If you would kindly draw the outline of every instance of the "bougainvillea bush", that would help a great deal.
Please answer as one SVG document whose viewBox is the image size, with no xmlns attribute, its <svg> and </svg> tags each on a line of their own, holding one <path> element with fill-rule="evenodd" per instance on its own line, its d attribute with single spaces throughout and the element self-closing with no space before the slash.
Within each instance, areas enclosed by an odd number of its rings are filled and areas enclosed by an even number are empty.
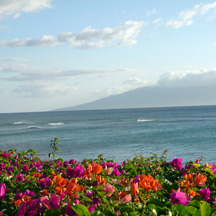
<svg viewBox="0 0 216 216">
<path fill-rule="evenodd" d="M 7 151 L 0 151 L 0 215 L 16 215 L 20 216 L 49 215 L 68 215 L 72 216 L 77 215 L 86 216 L 90 215 L 94 216 L 99 215 L 128 215 L 132 216 L 139 215 L 216 215 L 216 166 L 213 164 L 202 164 L 199 160 L 188 162 L 184 167 L 181 158 L 174 158 L 172 162 L 167 161 L 165 156 L 166 152 L 158 158 L 157 154 L 152 154 L 148 157 L 137 156 L 132 160 L 124 161 L 120 164 L 111 160 L 106 160 L 100 155 L 95 159 L 85 159 L 81 162 L 78 162 L 73 159 L 69 161 L 64 161 L 60 158 L 55 160 L 43 161 L 36 155 L 37 151 L 31 150 L 19 153 L 18 154 L 15 149 Z"/>
</svg>

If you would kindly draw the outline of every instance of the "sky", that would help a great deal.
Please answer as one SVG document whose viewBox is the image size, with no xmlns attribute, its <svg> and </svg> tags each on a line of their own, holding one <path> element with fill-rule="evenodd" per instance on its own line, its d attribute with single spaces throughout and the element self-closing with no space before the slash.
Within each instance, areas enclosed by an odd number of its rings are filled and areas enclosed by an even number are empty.
<svg viewBox="0 0 216 216">
<path fill-rule="evenodd" d="M 141 0 L 90 0 L 0 0 L 0 113 L 45 111 L 78 105 L 145 86 L 160 85 L 167 87 L 190 86 L 203 86 L 216 85 L 216 1 L 180 0 L 182 1 L 164 0 L 145 1 Z"/>
</svg>

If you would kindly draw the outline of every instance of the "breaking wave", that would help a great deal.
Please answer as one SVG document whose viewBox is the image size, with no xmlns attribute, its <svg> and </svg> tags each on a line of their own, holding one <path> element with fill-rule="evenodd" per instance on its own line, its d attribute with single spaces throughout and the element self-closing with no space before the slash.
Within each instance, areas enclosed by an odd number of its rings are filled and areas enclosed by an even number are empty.
<svg viewBox="0 0 216 216">
<path fill-rule="evenodd" d="M 28 126 L 27 129 L 40 129 L 42 127 L 36 126 Z"/>
<path fill-rule="evenodd" d="M 156 121 L 154 119 L 137 119 L 137 122 L 149 122 Z"/>
<path fill-rule="evenodd" d="M 50 123 L 47 125 L 55 126 L 59 126 L 64 125 L 64 122 L 57 122 L 55 123 Z"/>
</svg>

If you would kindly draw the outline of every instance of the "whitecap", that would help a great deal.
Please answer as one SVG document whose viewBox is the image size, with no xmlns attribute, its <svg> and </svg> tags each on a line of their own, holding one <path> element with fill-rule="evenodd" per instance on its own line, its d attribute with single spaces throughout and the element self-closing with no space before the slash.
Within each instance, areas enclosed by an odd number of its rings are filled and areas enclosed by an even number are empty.
<svg viewBox="0 0 216 216">
<path fill-rule="evenodd" d="M 149 122 L 156 121 L 154 119 L 137 119 L 137 122 Z"/>
<path fill-rule="evenodd" d="M 36 126 L 28 126 L 27 129 L 38 129 L 42 127 Z"/>
<path fill-rule="evenodd" d="M 50 123 L 47 125 L 55 126 L 59 126 L 64 125 L 64 122 L 57 122 L 55 123 Z"/>
<path fill-rule="evenodd" d="M 22 121 L 18 121 L 20 122 L 15 122 L 12 124 L 17 125 L 24 124 L 24 122 Z"/>
</svg>

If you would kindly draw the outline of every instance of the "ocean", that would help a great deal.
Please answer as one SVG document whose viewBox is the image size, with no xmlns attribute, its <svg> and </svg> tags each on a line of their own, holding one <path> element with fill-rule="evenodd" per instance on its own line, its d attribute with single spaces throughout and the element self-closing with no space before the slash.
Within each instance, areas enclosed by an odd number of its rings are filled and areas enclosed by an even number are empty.
<svg viewBox="0 0 216 216">
<path fill-rule="evenodd" d="M 168 149 L 167 160 L 172 160 L 174 157 L 183 158 L 183 163 L 203 157 L 203 162 L 216 163 L 216 106 L 195 106 L 193 107 L 146 108 L 128 109 L 98 110 L 84 111 L 65 111 L 43 112 L 21 113 L 0 114 L 0 150 L 7 150 L 16 148 L 18 152 L 30 149 L 34 149 L 43 160 L 49 160 L 48 155 L 52 150 L 50 147 L 50 141 L 56 137 L 60 138 L 61 148 L 62 152 L 56 155 L 66 160 L 73 159 L 80 161 L 86 158 L 96 158 L 100 153 L 107 159 L 112 159 L 118 162 L 133 158 L 137 155 L 149 156 L 151 152 L 156 153 L 160 156 L 165 149 Z"/>
</svg>

